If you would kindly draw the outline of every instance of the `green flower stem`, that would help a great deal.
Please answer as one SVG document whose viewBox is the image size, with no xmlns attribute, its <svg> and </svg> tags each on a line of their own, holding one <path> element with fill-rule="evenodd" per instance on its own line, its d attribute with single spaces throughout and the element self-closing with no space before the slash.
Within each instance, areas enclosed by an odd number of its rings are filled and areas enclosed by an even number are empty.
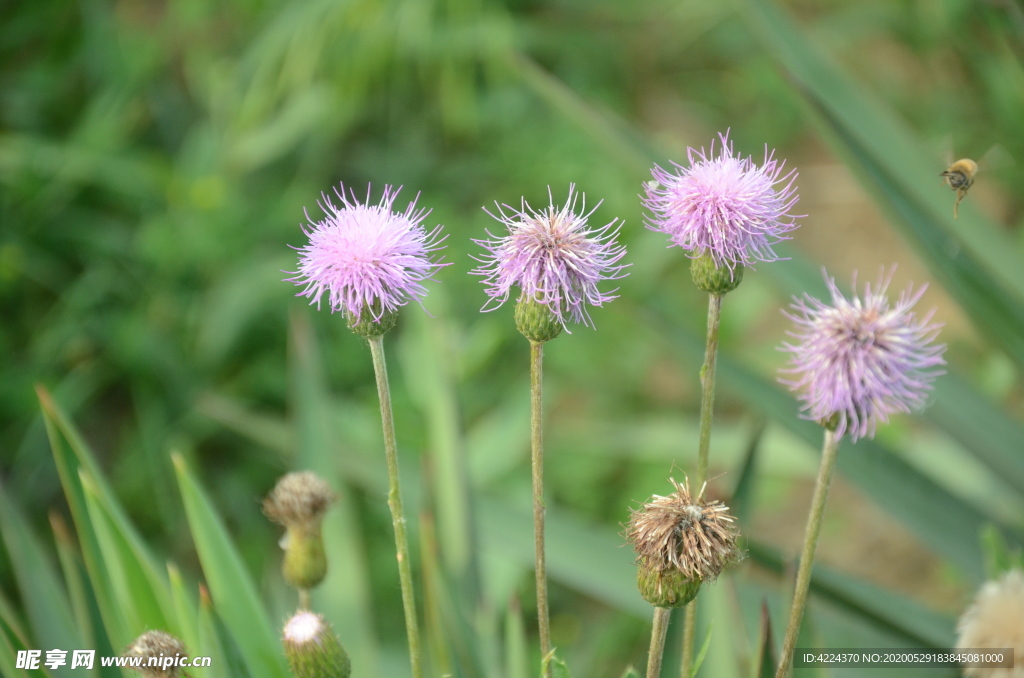
<svg viewBox="0 0 1024 678">
<path fill-rule="evenodd" d="M 715 394 L 716 374 L 722 294 L 710 293 L 708 314 L 705 359 L 701 371 L 702 398 L 701 403 L 697 477 L 697 493 L 701 493 L 707 480 L 711 430 Z M 696 625 L 696 598 L 685 607 L 681 669 L 680 678 L 690 678 L 692 665 Z"/>
<path fill-rule="evenodd" d="M 654 612 L 646 678 L 660 678 L 664 648 L 671 612 L 671 608 L 655 607 Z"/>
<path fill-rule="evenodd" d="M 309 589 L 299 589 L 299 610 L 310 610 L 311 608 L 310 592 Z"/>
<path fill-rule="evenodd" d="M 372 356 L 380 405 L 385 451 L 389 481 L 388 503 L 392 515 L 400 580 L 413 678 L 423 678 L 420 640 L 406 528 L 400 490 L 397 451 L 389 384 L 382 340 L 383 334 L 368 339 Z"/>
<path fill-rule="evenodd" d="M 543 482 L 542 375 L 543 351 L 543 342 L 531 341 L 531 427 L 533 507 L 535 542 L 535 567 L 538 623 L 542 658 L 547 658 L 552 649 L 548 602 L 545 551 L 544 522 L 545 512 Z M 544 671 L 550 677 L 550 667 Z"/>
<path fill-rule="evenodd" d="M 669 632 L 669 621 L 672 616 L 672 607 L 654 607 L 654 620 L 651 624 L 650 631 L 650 649 L 647 653 L 647 671 L 646 678 L 659 678 L 662 673 L 662 657 L 665 652 L 665 637 Z"/>
<path fill-rule="evenodd" d="M 710 293 L 709 300 L 705 360 L 701 372 L 702 397 L 701 404 L 697 483 L 698 487 L 702 488 L 707 479 L 711 429 L 715 396 L 716 372 L 719 338 L 719 332 L 722 298 L 720 294 Z"/>
<path fill-rule="evenodd" d="M 695 639 L 696 621 L 696 598 L 687 605 L 684 610 L 684 621 L 682 654 L 680 674 L 681 678 L 689 678 L 692 670 L 693 656 L 693 651 Z"/>
<path fill-rule="evenodd" d="M 832 430 L 826 429 L 820 466 L 807 525 L 790 615 L 776 678 L 785 678 L 790 675 L 793 655 L 807 599 L 816 547 L 820 531 L 825 506 L 835 467 L 840 438 Z"/>
</svg>

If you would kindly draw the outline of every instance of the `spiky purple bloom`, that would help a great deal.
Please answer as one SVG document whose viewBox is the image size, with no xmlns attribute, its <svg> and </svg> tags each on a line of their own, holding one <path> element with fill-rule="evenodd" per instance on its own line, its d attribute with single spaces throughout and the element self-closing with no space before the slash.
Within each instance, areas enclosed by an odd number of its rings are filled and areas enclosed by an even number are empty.
<svg viewBox="0 0 1024 678">
<path fill-rule="evenodd" d="M 782 350 L 791 353 L 791 367 L 782 371 L 796 376 L 793 380 L 780 379 L 799 395 L 806 418 L 825 422 L 837 415 L 836 435 L 849 433 L 853 439 L 873 436 L 877 422 L 887 422 L 889 414 L 922 408 L 933 379 L 944 372 L 934 368 L 944 364 L 945 345 L 934 343 L 942 323 L 931 322 L 934 309 L 919 319 L 911 309 L 925 292 L 926 284 L 915 290 L 910 285 L 892 306 L 885 294 L 893 274 L 881 275 L 875 285 L 865 284 L 863 298 L 854 295 L 847 300 L 826 272 L 825 277 L 831 293 L 831 305 L 805 294 L 803 298 L 794 297 L 790 312 L 782 311 L 797 325 L 797 331 L 787 333 L 797 341 L 783 344 Z"/>
<path fill-rule="evenodd" d="M 672 244 L 687 250 L 693 258 L 709 253 L 717 267 L 732 270 L 738 265 L 752 266 L 755 261 L 771 262 L 779 259 L 771 246 L 788 238 L 785 234 L 797 228 L 790 211 L 797 201 L 795 182 L 797 174 L 794 169 L 783 175 L 784 162 L 776 161 L 766 145 L 764 162 L 759 166 L 752 159 L 735 156 L 727 133 L 719 135 L 721 146 L 716 158 L 714 140 L 709 152 L 688 148 L 689 168 L 673 163 L 674 169 L 666 170 L 656 165 L 652 170 L 654 181 L 647 184 L 644 205 L 656 216 L 648 219 L 648 228 L 668 234 Z"/>
<path fill-rule="evenodd" d="M 513 286 L 519 287 L 521 296 L 544 304 L 563 326 L 569 321 L 593 326 L 586 305 L 599 306 L 615 298 L 614 291 L 602 292 L 598 286 L 602 281 L 623 278 L 627 265 L 618 264 L 625 253 L 625 247 L 616 244 L 618 218 L 598 229 L 588 229 L 587 220 L 601 203 L 585 214 L 585 196 L 579 214 L 576 210 L 577 197 L 574 185 L 570 185 L 568 198 L 564 206 L 556 207 L 549 187 L 549 206 L 538 210 L 531 208 L 524 198 L 520 209 L 498 204 L 498 215 L 487 213 L 507 227 L 507 236 L 495 236 L 488 231 L 490 239 L 474 240 L 490 252 L 478 260 L 483 264 L 471 273 L 483 276 L 489 298 L 482 311 L 493 310 L 508 300 Z"/>
<path fill-rule="evenodd" d="M 300 254 L 298 271 L 288 281 L 305 287 L 297 296 L 306 296 L 319 308 L 322 295 L 326 292 L 331 311 L 345 311 L 352 318 L 359 319 L 364 308 L 370 308 L 375 321 L 413 300 L 421 302 L 427 291 L 422 281 L 429 280 L 438 268 L 447 265 L 431 258 L 431 254 L 441 249 L 440 224 L 429 232 L 421 225 L 430 210 L 416 208 L 418 196 L 409 203 L 404 212 L 393 212 L 394 203 L 401 189 L 386 185 L 380 203 L 370 206 L 370 188 L 365 203 L 360 203 L 351 190 L 347 195 L 343 186 L 333 192 L 342 204 L 336 207 L 327 194 L 318 202 L 326 217 L 314 222 L 306 212 L 310 227 L 303 226 L 303 231 L 309 238 L 309 244 L 298 249 Z"/>
</svg>

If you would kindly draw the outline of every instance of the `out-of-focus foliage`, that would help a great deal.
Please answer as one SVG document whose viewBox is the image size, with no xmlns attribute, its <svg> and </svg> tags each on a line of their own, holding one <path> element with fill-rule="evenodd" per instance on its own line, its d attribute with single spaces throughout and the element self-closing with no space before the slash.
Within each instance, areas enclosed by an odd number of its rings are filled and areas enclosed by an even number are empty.
<svg viewBox="0 0 1024 678">
<path fill-rule="evenodd" d="M 332 573 L 313 599 L 339 632 L 359 675 L 405 675 L 404 636 L 384 490 L 379 424 L 368 351 L 338 317 L 306 307 L 287 282 L 306 209 L 317 218 L 316 196 L 343 181 L 357 192 L 402 184 L 447 227 L 449 261 L 422 310 L 409 307 L 388 343 L 399 435 L 432 668 L 462 676 L 536 676 L 531 600 L 526 343 L 514 331 L 510 308 L 481 316 L 482 290 L 468 273 L 478 238 L 495 225 L 480 206 L 564 196 L 571 181 L 587 194 L 601 224 L 622 217 L 631 270 L 616 301 L 594 314 L 598 328 L 560 336 L 547 351 L 549 542 L 555 645 L 576 676 L 613 677 L 644 661 L 649 620 L 618 532 L 629 508 L 689 469 L 696 447 L 696 404 L 705 301 L 690 285 L 684 257 L 644 227 L 638 196 L 652 162 L 678 161 L 728 127 L 739 151 L 758 157 L 766 143 L 799 169 L 804 219 L 784 262 L 760 266 L 725 303 L 718 412 L 711 457 L 718 490 L 742 509 L 751 558 L 702 597 L 700 643 L 714 617 L 701 676 L 751 675 L 765 649 L 764 628 L 782 629 L 786 565 L 803 526 L 804 494 L 820 433 L 773 382 L 785 326 L 777 311 L 789 294 L 821 291 L 818 263 L 840 276 L 893 263 L 933 283 L 952 364 L 924 418 L 904 418 L 840 455 L 842 486 L 830 505 L 807 640 L 832 646 L 949 645 L 954 615 L 986 573 L 980 534 L 1010 553 L 1021 547 L 1024 471 L 1021 460 L 1024 284 L 1020 271 L 1024 142 L 1024 13 L 1014 0 L 767 2 L 385 0 L 81 2 L 10 2 L 0 8 L 0 357 L 0 673 L 18 648 L 91 647 L 114 653 L 144 629 L 161 623 L 222 661 L 210 675 L 275 675 L 281 658 L 259 653 L 295 603 L 280 579 L 277 533 L 259 514 L 258 500 L 286 469 L 315 468 L 343 495 L 325 525 Z M 957 222 L 938 173 L 961 155 L 983 165 Z M 34 385 L 45 385 L 66 416 L 44 396 L 46 426 Z"/>
</svg>

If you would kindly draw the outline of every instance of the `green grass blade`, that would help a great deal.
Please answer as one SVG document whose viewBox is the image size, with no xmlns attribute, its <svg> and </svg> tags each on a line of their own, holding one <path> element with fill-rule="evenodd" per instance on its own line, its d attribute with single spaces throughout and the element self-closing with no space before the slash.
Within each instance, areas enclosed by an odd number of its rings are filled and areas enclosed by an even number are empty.
<svg viewBox="0 0 1024 678">
<path fill-rule="evenodd" d="M 211 673 L 210 678 L 240 678 L 239 674 L 246 676 L 250 675 L 245 666 L 233 666 L 230 658 L 224 647 L 221 635 L 221 626 L 218 622 L 208 591 L 200 584 L 199 607 L 197 622 L 197 647 L 201 647 L 204 654 L 211 657 L 211 667 L 205 670 Z"/>
<path fill-rule="evenodd" d="M 26 645 L 8 623 L 8 620 L 4 614 L 0 614 L 0 676 L 17 676 L 25 678 L 42 678 L 52 675 L 44 668 L 32 671 L 17 668 L 17 652 L 21 650 L 41 648 Z"/>
<path fill-rule="evenodd" d="M 0 533 L 13 569 L 32 632 L 33 649 L 67 649 L 83 647 L 81 635 L 77 631 L 73 613 L 62 584 L 53 567 L 18 508 L 13 504 L 5 489 L 0 485 Z"/>
<path fill-rule="evenodd" d="M 43 420 L 65 496 L 70 508 L 87 572 L 106 633 L 113 643 L 127 644 L 130 634 L 124 627 L 111 592 L 112 587 L 108 573 L 103 569 L 101 553 L 95 532 L 89 520 L 88 511 L 79 473 L 81 468 L 91 472 L 98 471 L 98 466 L 86 446 L 46 390 L 39 386 L 37 392 L 43 412 Z"/>
<path fill-rule="evenodd" d="M 690 675 L 697 676 L 706 659 L 714 637 L 713 630 L 713 623 L 709 623 L 706 627 L 705 631 L 704 638 L 694 658 L 693 666 Z M 715 653 L 714 658 L 718 660 L 723 661 L 734 655 L 723 653 Z M 713 671 L 707 675 L 719 675 Z M 707 599 L 706 595 L 702 598 Z"/>
<path fill-rule="evenodd" d="M 758 420 L 755 425 L 746 448 L 746 452 L 729 504 L 731 510 L 733 514 L 741 524 L 745 524 L 750 516 L 753 509 L 755 485 L 757 476 L 757 462 L 766 425 L 763 420 Z"/>
<path fill-rule="evenodd" d="M 999 405 L 980 393 L 965 378 L 955 371 L 951 371 L 937 381 L 930 408 L 924 413 L 927 418 L 959 442 L 1001 479 L 1024 495 L 1024 455 L 1020 454 L 1021 442 L 1024 438 L 1024 426 L 1019 422 L 1010 418 Z"/>
<path fill-rule="evenodd" d="M 529 654 L 525 623 L 521 606 L 517 598 L 513 598 L 506 610 L 505 627 L 505 657 L 506 675 L 510 678 L 531 678 Z"/>
<path fill-rule="evenodd" d="M 174 610 L 175 622 L 174 626 L 178 631 L 179 637 L 192 654 L 200 654 L 204 646 L 200 645 L 198 623 L 198 611 L 194 602 L 186 590 L 180 572 L 176 566 L 169 563 L 167 567 L 170 594 Z"/>
<path fill-rule="evenodd" d="M 217 513 L 204 492 L 194 478 L 180 455 L 172 456 L 187 518 L 210 592 L 217 610 L 241 651 L 252 674 L 265 678 L 283 678 L 288 675 L 277 633 L 272 627 L 257 595 L 255 586 Z"/>
<path fill-rule="evenodd" d="M 68 588 L 69 600 L 76 626 L 81 637 L 84 647 L 96 648 L 96 633 L 93 626 L 83 569 L 67 526 L 59 514 L 51 512 L 50 522 L 54 534 L 58 557 L 64 580 Z"/>
<path fill-rule="evenodd" d="M 763 603 L 761 614 L 761 632 L 757 658 L 753 665 L 754 670 L 753 674 L 754 678 L 774 678 L 777 660 L 772 630 L 771 620 L 767 603 Z"/>
<path fill-rule="evenodd" d="M 172 608 L 168 595 L 166 583 L 152 571 L 148 560 L 140 558 L 101 504 L 96 483 L 82 469 L 81 480 L 90 521 L 96 535 L 105 571 L 109 574 L 115 603 L 132 638 L 128 638 L 127 642 L 149 629 L 162 629 L 174 634 L 178 634 L 178 629 L 169 624 L 167 614 Z"/>
</svg>

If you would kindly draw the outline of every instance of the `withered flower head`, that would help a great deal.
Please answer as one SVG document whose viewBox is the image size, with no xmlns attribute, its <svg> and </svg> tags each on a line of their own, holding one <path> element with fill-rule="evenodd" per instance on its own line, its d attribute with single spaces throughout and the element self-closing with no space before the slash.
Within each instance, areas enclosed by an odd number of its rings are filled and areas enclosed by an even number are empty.
<svg viewBox="0 0 1024 678">
<path fill-rule="evenodd" d="M 175 665 L 178 658 L 186 655 L 186 649 L 183 643 L 176 637 L 163 631 L 151 630 L 140 635 L 124 652 L 125 657 L 141 657 L 144 661 L 139 669 L 145 676 L 154 678 L 167 677 L 175 678 L 181 675 L 179 668 Z"/>
<path fill-rule="evenodd" d="M 283 476 L 263 502 L 263 512 L 271 520 L 287 527 L 307 524 L 319 521 L 329 506 L 337 497 L 325 481 L 312 472 L 292 472 Z"/>
<path fill-rule="evenodd" d="M 1012 648 L 1017 667 L 999 667 L 969 666 L 964 669 L 964 676 L 971 678 L 1023 678 L 1024 674 L 1021 658 L 1024 654 L 1024 571 L 1016 568 L 1004 573 L 1000 578 L 986 582 L 977 594 L 972 604 L 960 618 L 957 629 L 958 637 L 956 648 L 974 650 L 1004 648 Z"/>
<path fill-rule="evenodd" d="M 691 497 L 688 480 L 683 485 L 670 478 L 676 491 L 668 496 L 654 495 L 640 508 L 632 512 L 626 534 L 637 555 L 641 591 L 649 602 L 664 608 L 685 605 L 694 596 L 702 582 L 714 580 L 725 569 L 741 559 L 742 555 L 737 546 L 738 531 L 727 507 L 720 501 L 704 501 L 703 492 L 697 498 Z M 669 591 L 683 587 L 677 594 Z"/>
</svg>

